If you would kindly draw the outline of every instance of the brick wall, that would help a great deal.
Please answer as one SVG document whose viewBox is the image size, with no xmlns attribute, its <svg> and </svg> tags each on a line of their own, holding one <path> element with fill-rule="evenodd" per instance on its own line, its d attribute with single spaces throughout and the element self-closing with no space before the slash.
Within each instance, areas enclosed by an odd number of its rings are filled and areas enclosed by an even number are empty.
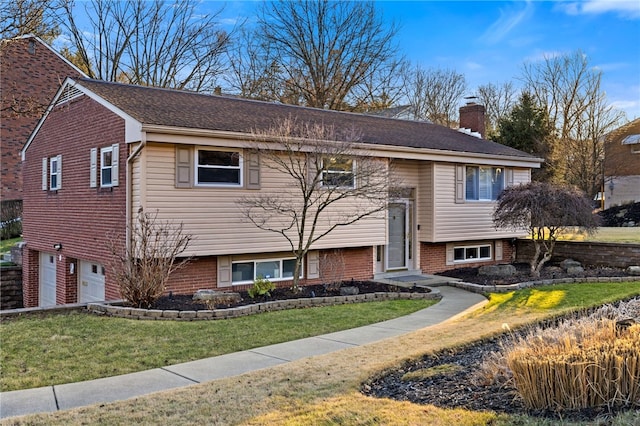
<svg viewBox="0 0 640 426">
<path fill-rule="evenodd" d="M 33 307 L 38 306 L 39 298 L 39 252 L 25 247 L 23 250 L 23 303 L 25 307 Z"/>
<path fill-rule="evenodd" d="M 310 285 L 319 284 L 331 281 L 368 280 L 373 277 L 373 247 L 363 247 L 361 248 L 350 248 L 340 249 L 340 259 L 335 260 L 336 252 L 332 250 L 321 250 L 320 255 L 320 279 L 301 279 L 301 285 Z M 191 294 L 200 289 L 217 289 L 217 258 L 214 256 L 194 258 L 186 267 L 177 271 L 171 276 L 167 285 L 166 294 L 170 291 L 176 294 Z M 278 281 L 273 283 L 279 287 L 292 286 L 292 281 Z M 233 290 L 239 291 L 248 289 L 252 284 L 233 286 Z M 223 290 L 229 290 L 229 287 L 224 287 Z"/>
<path fill-rule="evenodd" d="M 18 266 L 11 266 L 5 267 L 3 266 L 0 271 L 0 310 L 23 308 L 22 274 L 22 267 Z"/>
<path fill-rule="evenodd" d="M 0 126 L 1 139 L 0 146 L 2 169 L 0 191 L 0 199 L 5 200 L 22 199 L 22 184 L 20 151 L 55 93 L 66 77 L 79 77 L 79 73 L 54 52 L 33 38 L 0 40 L 0 85 L 1 89 Z"/>
<path fill-rule="evenodd" d="M 585 265 L 625 268 L 629 266 L 640 265 L 640 244 L 627 244 L 605 243 L 583 242 L 557 242 L 554 251 L 554 255 L 551 260 L 553 262 L 559 262 L 565 259 L 570 258 L 580 262 Z M 517 262 L 528 263 L 534 252 L 534 247 L 532 242 L 524 239 L 519 239 L 516 244 Z"/>
<path fill-rule="evenodd" d="M 424 273 L 431 274 L 453 269 L 471 267 L 477 267 L 487 265 L 508 263 L 512 262 L 514 254 L 514 247 L 509 239 L 502 240 L 502 249 L 503 253 L 502 260 L 494 261 L 486 261 L 471 263 L 461 263 L 450 265 L 446 265 L 446 243 L 420 243 L 420 267 Z M 470 241 L 458 243 L 461 245 L 470 245 L 475 242 Z"/>
<path fill-rule="evenodd" d="M 110 272 L 108 259 L 112 257 L 106 243 L 115 235 L 125 236 L 126 163 L 127 147 L 124 143 L 124 121 L 91 99 L 83 96 L 57 107 L 50 113 L 27 151 L 23 165 L 24 181 L 23 204 L 23 236 L 29 250 L 53 252 L 53 244 L 62 244 L 62 249 L 56 253 L 63 257 L 58 263 L 57 280 L 58 291 L 57 298 L 58 303 L 73 303 L 77 295 L 77 275 L 70 273 L 70 263 L 80 259 L 103 264 L 107 269 L 105 290 L 108 299 L 119 299 L 119 292 Z M 119 142 L 119 186 L 111 188 L 90 188 L 90 149 L 108 146 Z M 62 188 L 56 191 L 42 191 L 42 159 L 62 154 Z M 37 290 L 37 278 L 27 274 L 24 285 L 30 289 L 25 297 L 30 301 L 28 307 L 37 305 L 37 296 L 34 300 L 30 295 Z"/>
</svg>

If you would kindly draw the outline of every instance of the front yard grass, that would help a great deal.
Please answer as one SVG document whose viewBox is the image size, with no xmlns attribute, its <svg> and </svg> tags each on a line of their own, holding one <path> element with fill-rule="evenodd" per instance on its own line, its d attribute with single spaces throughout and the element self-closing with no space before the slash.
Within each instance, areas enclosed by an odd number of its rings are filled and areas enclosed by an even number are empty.
<svg viewBox="0 0 640 426">
<path fill-rule="evenodd" d="M 592 235 L 588 235 L 584 233 L 577 231 L 563 235 L 559 240 L 566 241 L 575 241 L 598 242 L 621 243 L 640 244 L 640 227 L 601 227 Z"/>
<path fill-rule="evenodd" d="M 59 314 L 42 317 L 23 317 L 0 324 L 1 345 L 0 350 L 0 391 L 6 391 L 88 380 L 160 367 L 337 331 L 352 328 L 406 315 L 436 303 L 429 300 L 395 300 L 272 312 L 227 320 L 185 322 L 181 321 L 145 321 L 100 317 L 84 313 Z"/>
<path fill-rule="evenodd" d="M 448 425 L 552 425 L 558 422 L 517 415 L 443 409 L 434 406 L 365 397 L 357 391 L 363 382 L 386 369 L 394 367 L 406 360 L 465 344 L 500 333 L 505 322 L 512 328 L 569 312 L 599 305 L 606 301 L 629 298 L 640 294 L 640 282 L 573 284 L 560 287 L 566 294 L 559 298 L 557 285 L 517 291 L 511 298 L 490 294 L 491 303 L 471 315 L 386 340 L 329 354 L 304 359 L 242 375 L 114 403 L 25 417 L 19 424 L 138 424 L 285 425 L 413 425 L 417 424 Z M 620 415 L 606 424 L 622 426 L 640 421 L 639 415 L 632 412 Z M 543 302 L 547 296 L 554 301 L 550 303 Z"/>
</svg>

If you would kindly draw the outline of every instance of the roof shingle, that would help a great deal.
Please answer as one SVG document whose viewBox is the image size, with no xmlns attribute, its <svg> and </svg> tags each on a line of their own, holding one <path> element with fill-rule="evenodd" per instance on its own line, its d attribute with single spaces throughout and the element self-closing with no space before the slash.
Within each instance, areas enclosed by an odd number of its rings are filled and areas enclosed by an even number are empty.
<svg viewBox="0 0 640 426">
<path fill-rule="evenodd" d="M 495 155 L 521 157 L 525 160 L 536 159 L 530 154 L 490 141 L 477 138 L 440 125 L 424 122 L 400 120 L 354 113 L 333 111 L 268 102 L 174 90 L 107 82 L 89 79 L 78 79 L 79 84 L 101 97 L 143 124 L 185 128 L 247 133 L 267 129 L 282 119 L 291 117 L 301 121 L 333 125 L 337 129 L 350 127 L 362 132 L 361 142 L 373 144 Z"/>
</svg>

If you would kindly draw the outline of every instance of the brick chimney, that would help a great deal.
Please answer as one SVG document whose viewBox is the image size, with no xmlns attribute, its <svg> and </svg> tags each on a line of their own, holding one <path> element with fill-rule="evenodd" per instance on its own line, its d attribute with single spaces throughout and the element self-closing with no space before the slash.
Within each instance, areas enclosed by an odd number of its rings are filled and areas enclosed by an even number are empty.
<svg viewBox="0 0 640 426">
<path fill-rule="evenodd" d="M 485 136 L 485 107 L 472 101 L 459 108 L 459 127 L 469 129 L 473 132 L 478 132 L 484 140 Z"/>
</svg>

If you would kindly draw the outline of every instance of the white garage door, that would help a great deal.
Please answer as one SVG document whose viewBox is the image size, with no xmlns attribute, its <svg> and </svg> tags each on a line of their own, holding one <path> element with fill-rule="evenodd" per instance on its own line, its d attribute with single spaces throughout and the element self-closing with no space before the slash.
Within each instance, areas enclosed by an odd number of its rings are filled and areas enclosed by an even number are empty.
<svg viewBox="0 0 640 426">
<path fill-rule="evenodd" d="M 39 306 L 41 307 L 56 306 L 56 258 L 55 254 L 40 252 L 39 283 Z"/>
<path fill-rule="evenodd" d="M 80 261 L 80 268 L 79 281 L 80 279 L 78 302 L 83 303 L 101 301 L 105 301 L 105 270 L 103 266 L 94 262 Z"/>
</svg>

